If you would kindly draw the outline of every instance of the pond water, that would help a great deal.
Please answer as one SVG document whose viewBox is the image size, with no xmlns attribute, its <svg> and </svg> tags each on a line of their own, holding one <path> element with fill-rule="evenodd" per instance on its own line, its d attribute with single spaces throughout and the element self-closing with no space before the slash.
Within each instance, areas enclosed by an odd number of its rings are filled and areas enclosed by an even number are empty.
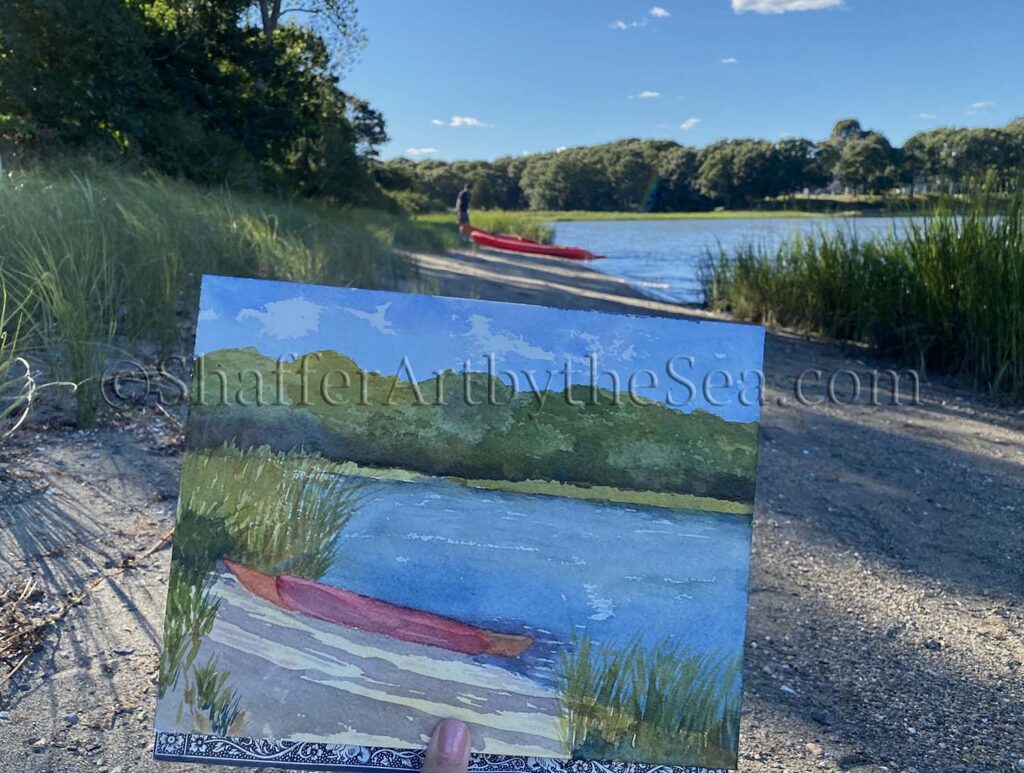
<svg viewBox="0 0 1024 773">
<path fill-rule="evenodd" d="M 704 218 L 700 219 L 560 222 L 555 224 L 555 242 L 579 246 L 608 257 L 590 264 L 595 269 L 624 279 L 646 295 L 664 300 L 693 303 L 702 301 L 698 277 L 698 267 L 709 251 L 717 255 L 720 247 L 729 252 L 750 243 L 773 247 L 795 233 L 808 233 L 820 229 L 833 230 L 851 228 L 860 236 L 885 233 L 906 223 L 906 218 L 867 217 L 863 218 Z"/>
<path fill-rule="evenodd" d="M 597 642 L 627 642 L 640 632 L 651 646 L 668 638 L 703 652 L 739 653 L 743 642 L 751 529 L 750 518 L 608 504 L 552 497 L 474 490 L 438 478 L 419 482 L 374 481 L 370 496 L 343 532 L 333 567 L 321 581 L 374 597 L 447 616 L 493 630 L 533 635 L 537 642 L 516 662 L 496 658 L 494 662 L 549 683 L 557 646 L 571 642 L 574 628 L 585 631 Z"/>
</svg>

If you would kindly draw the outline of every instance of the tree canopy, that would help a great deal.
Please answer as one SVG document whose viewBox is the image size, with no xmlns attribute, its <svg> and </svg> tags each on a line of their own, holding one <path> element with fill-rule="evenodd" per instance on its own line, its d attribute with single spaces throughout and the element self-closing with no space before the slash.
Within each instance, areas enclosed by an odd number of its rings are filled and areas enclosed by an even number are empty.
<svg viewBox="0 0 1024 773">
<path fill-rule="evenodd" d="M 329 196 L 348 201 L 369 195 L 372 189 L 365 161 L 386 138 L 383 119 L 368 103 L 344 93 L 339 86 L 340 71 L 366 39 L 357 22 L 354 0 L 310 0 L 286 7 L 278 0 L 7 0 L 0 7 L 0 141 L 21 153 L 83 152 L 103 158 L 115 156 L 173 175 L 208 183 L 271 188 L 307 195 Z"/>
<path fill-rule="evenodd" d="M 518 157 L 502 157 L 491 162 L 394 159 L 374 167 L 379 184 L 415 211 L 448 207 L 465 181 L 474 182 L 474 205 L 485 208 L 552 210 L 645 211 L 698 211 L 720 206 L 731 208 L 749 206 L 765 199 L 835 186 L 854 193 L 887 194 L 900 185 L 909 193 L 923 190 L 953 192 L 979 180 L 1004 192 L 1016 188 L 1024 162 L 1024 118 L 1001 128 L 942 128 L 913 135 L 902 148 L 894 147 L 881 132 L 866 129 L 854 118 L 839 120 L 828 138 L 818 141 L 788 136 L 774 143 L 756 139 L 728 139 L 697 149 L 666 140 L 627 139 L 609 143 Z"/>
</svg>

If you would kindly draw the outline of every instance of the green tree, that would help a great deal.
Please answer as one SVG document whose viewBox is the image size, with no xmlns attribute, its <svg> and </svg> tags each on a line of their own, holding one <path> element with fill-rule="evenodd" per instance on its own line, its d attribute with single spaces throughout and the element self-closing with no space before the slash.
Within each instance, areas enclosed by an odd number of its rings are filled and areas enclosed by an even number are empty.
<svg viewBox="0 0 1024 773">
<path fill-rule="evenodd" d="M 837 178 L 843 185 L 856 190 L 880 193 L 892 187 L 895 179 L 895 160 L 892 146 L 884 136 L 877 132 L 866 132 L 860 138 L 848 140 L 840 153 L 836 171 Z"/>
</svg>

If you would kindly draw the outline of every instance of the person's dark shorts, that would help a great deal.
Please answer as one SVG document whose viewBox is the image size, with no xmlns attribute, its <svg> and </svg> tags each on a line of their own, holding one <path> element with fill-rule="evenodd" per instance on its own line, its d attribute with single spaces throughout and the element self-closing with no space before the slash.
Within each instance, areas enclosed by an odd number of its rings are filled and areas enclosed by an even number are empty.
<svg viewBox="0 0 1024 773">
<path fill-rule="evenodd" d="M 469 212 L 466 210 L 460 210 L 458 213 L 458 223 L 461 225 L 469 225 Z"/>
</svg>

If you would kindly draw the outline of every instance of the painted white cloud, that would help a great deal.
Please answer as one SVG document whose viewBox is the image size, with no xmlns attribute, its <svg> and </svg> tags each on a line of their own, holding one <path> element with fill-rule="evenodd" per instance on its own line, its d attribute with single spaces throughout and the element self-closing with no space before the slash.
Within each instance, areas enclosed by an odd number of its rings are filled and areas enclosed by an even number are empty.
<svg viewBox="0 0 1024 773">
<path fill-rule="evenodd" d="M 738 59 L 730 56 L 720 59 L 721 64 L 729 65 L 738 63 Z"/>
<path fill-rule="evenodd" d="M 221 317 L 216 310 L 208 308 L 209 309 L 200 309 L 198 316 L 198 321 L 202 322 L 215 320 Z"/>
<path fill-rule="evenodd" d="M 470 329 L 465 335 L 471 337 L 479 348 L 482 355 L 492 354 L 497 358 L 505 354 L 515 354 L 528 359 L 548 361 L 552 362 L 556 359 L 554 354 L 531 344 L 520 336 L 512 334 L 505 334 L 491 330 L 491 319 L 478 314 L 469 317 Z"/>
<path fill-rule="evenodd" d="M 435 125 L 436 126 L 443 126 L 445 125 L 445 121 L 440 119 L 431 119 L 431 124 Z"/>
<path fill-rule="evenodd" d="M 384 335 L 397 335 L 397 332 L 392 324 L 386 317 L 388 309 L 392 306 L 392 302 L 388 302 L 381 305 L 377 306 L 374 312 L 368 312 L 357 309 L 345 307 L 345 310 L 357 318 L 365 321 L 375 330 Z"/>
<path fill-rule="evenodd" d="M 589 332 L 574 329 L 569 331 L 570 337 L 584 342 L 586 354 L 582 356 L 572 355 L 567 355 L 567 359 L 583 368 L 589 368 L 593 364 L 598 367 L 608 359 L 617 359 L 630 363 L 637 355 L 635 345 L 621 337 L 616 337 L 607 344 L 599 336 Z"/>
<path fill-rule="evenodd" d="M 417 156 L 430 154 L 438 152 L 436 148 L 430 147 L 410 147 L 405 151 L 408 155 Z"/>
<path fill-rule="evenodd" d="M 488 128 L 492 128 L 493 125 L 484 122 L 474 117 L 468 116 L 452 116 L 449 125 L 453 127 L 465 127 Z"/>
<path fill-rule="evenodd" d="M 277 339 L 291 339 L 303 337 L 318 330 L 320 317 L 323 307 L 300 296 L 287 300 L 271 302 L 264 305 L 262 310 L 251 308 L 241 309 L 236 318 L 238 322 L 253 318 L 261 324 L 263 333 Z"/>
<path fill-rule="evenodd" d="M 684 130 L 690 130 L 696 127 L 701 121 L 701 119 L 696 117 L 691 117 L 680 124 L 680 128 Z"/>
<path fill-rule="evenodd" d="M 792 12 L 818 10 L 842 6 L 845 0 L 731 0 L 732 9 L 737 13 L 753 12 L 764 14 L 780 14 L 788 12 Z"/>
<path fill-rule="evenodd" d="M 650 9 L 649 13 L 651 17 L 658 18 L 667 18 L 671 16 L 670 12 L 664 8 L 659 6 L 655 6 Z"/>
</svg>

